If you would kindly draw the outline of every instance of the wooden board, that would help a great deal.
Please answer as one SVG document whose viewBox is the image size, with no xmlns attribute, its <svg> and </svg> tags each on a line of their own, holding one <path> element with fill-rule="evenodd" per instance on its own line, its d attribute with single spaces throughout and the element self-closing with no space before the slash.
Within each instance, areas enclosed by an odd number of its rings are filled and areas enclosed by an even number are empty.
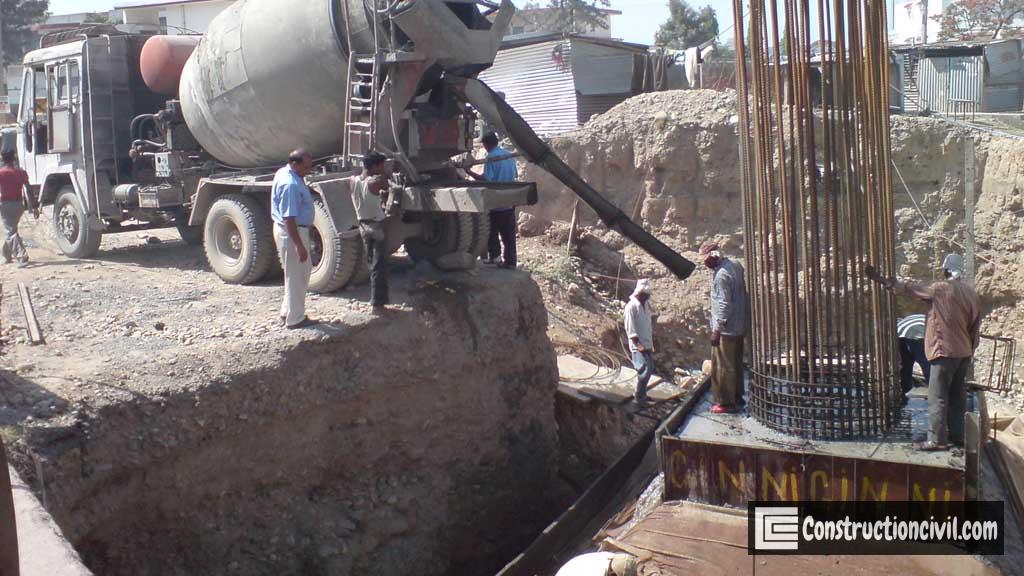
<svg viewBox="0 0 1024 576">
<path fill-rule="evenodd" d="M 30 293 L 24 283 L 18 282 L 18 289 L 24 314 L 30 343 L 35 344 L 43 343 L 44 341 L 31 301 Z"/>
</svg>

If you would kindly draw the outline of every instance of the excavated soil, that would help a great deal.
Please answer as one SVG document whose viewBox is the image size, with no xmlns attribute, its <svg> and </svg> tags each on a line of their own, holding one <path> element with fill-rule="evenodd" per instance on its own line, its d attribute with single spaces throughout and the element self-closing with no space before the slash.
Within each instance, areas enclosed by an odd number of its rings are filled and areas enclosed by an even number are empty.
<svg viewBox="0 0 1024 576">
<path fill-rule="evenodd" d="M 410 574 L 489 574 L 517 553 L 567 504 L 568 494 L 557 479 L 558 438 L 553 405 L 557 370 L 540 291 L 527 273 L 492 270 L 443 275 L 395 260 L 392 311 L 375 318 L 365 304 L 366 288 L 310 300 L 310 314 L 326 322 L 315 330 L 287 331 L 274 325 L 280 285 L 228 286 L 203 269 L 200 251 L 175 241 L 173 231 L 157 231 L 158 245 L 132 235 L 107 238 L 98 259 L 79 263 L 51 255 L 44 234 L 30 223 L 26 232 L 34 265 L 26 269 L 5 268 L 3 286 L 2 430 L 15 464 L 88 564 L 97 574 Z M 14 282 L 29 283 L 47 344 L 25 345 Z"/>
<path fill-rule="evenodd" d="M 737 124 L 734 93 L 697 90 L 644 94 L 626 101 L 577 130 L 552 140 L 553 149 L 600 191 L 667 244 L 696 262 L 696 249 L 705 239 L 718 239 L 727 254 L 742 261 L 743 248 Z M 891 116 L 892 157 L 902 178 L 893 177 L 897 233 L 897 261 L 901 278 L 927 280 L 938 278 L 943 255 L 954 250 L 963 253 L 967 240 L 964 185 L 964 146 L 969 142 L 975 147 L 977 272 L 976 283 L 984 307 L 983 333 L 1024 340 L 1024 307 L 1017 305 L 1024 296 L 1024 263 L 1019 256 L 1024 245 L 1024 141 L 1016 137 L 967 128 L 937 119 Z M 666 365 L 693 367 L 706 355 L 706 297 L 711 275 L 703 267 L 682 283 L 651 258 L 603 226 L 588 207 L 579 206 L 586 246 L 577 252 L 592 269 L 587 281 L 617 284 L 619 298 L 631 290 L 630 278 L 651 277 L 655 291 L 652 299 L 662 313 L 655 331 L 656 359 Z M 558 227 L 571 220 L 575 196 L 535 166 L 522 166 L 526 178 L 539 182 L 541 201 L 522 218 L 527 230 L 545 229 L 548 236 L 563 234 Z M 921 305 L 903 300 L 900 314 L 919 311 Z M 1019 356 L 1014 368 L 1017 379 L 1024 377 L 1024 363 Z M 1015 394 L 1012 399 L 1024 410 L 1024 397 Z M 914 206 L 912 197 L 919 205 L 924 219 Z"/>
</svg>

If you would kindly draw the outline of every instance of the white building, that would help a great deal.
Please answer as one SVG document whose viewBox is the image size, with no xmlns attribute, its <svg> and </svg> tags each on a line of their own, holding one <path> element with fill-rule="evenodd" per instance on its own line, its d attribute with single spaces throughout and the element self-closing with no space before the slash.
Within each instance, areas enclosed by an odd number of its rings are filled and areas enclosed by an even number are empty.
<svg viewBox="0 0 1024 576">
<path fill-rule="evenodd" d="M 938 19 L 952 0 L 892 0 L 890 4 L 890 22 L 889 43 L 895 45 L 928 43 L 938 41 L 940 26 Z M 927 38 L 922 39 L 922 13 L 925 9 L 927 13 L 926 32 Z"/>
<path fill-rule="evenodd" d="M 131 0 L 118 2 L 113 9 L 121 13 L 123 23 L 129 24 L 157 26 L 171 35 L 205 33 L 211 21 L 226 8 L 232 4 L 235 0 Z"/>
</svg>

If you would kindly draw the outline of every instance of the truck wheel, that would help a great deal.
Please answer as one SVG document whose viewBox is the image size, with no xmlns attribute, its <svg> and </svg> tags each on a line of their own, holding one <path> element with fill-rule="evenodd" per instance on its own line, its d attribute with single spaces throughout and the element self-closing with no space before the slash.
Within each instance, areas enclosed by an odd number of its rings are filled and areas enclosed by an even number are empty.
<svg viewBox="0 0 1024 576">
<path fill-rule="evenodd" d="M 99 248 L 103 233 L 89 229 L 88 217 L 78 196 L 72 186 L 64 186 L 59 193 L 54 204 L 52 222 L 58 245 L 64 255 L 74 258 L 87 258 L 95 255 Z"/>
<path fill-rule="evenodd" d="M 422 236 L 408 239 L 405 244 L 407 252 L 416 260 L 424 259 L 432 261 L 442 256 L 456 252 L 469 252 L 474 241 L 474 223 L 473 214 L 443 213 L 428 215 L 424 223 Z"/>
<path fill-rule="evenodd" d="M 309 253 L 313 268 L 310 277 L 309 290 L 318 293 L 329 293 L 344 287 L 352 278 L 362 253 L 358 239 L 343 240 L 338 234 L 326 208 L 319 199 L 314 199 L 314 220 L 310 232 L 310 242 Z"/>
<path fill-rule="evenodd" d="M 490 234 L 490 221 L 489 214 L 472 214 L 473 224 L 473 239 L 469 247 L 468 252 L 474 256 L 487 256 L 488 242 Z"/>
<path fill-rule="evenodd" d="M 261 279 L 267 272 L 272 260 L 276 255 L 269 219 L 265 217 L 260 203 L 253 197 L 243 194 L 229 194 L 216 199 L 205 218 L 204 235 L 204 248 L 207 259 L 214 272 L 226 282 L 234 284 L 251 284 Z"/>
<path fill-rule="evenodd" d="M 203 226 L 190 226 L 186 223 L 178 223 L 176 227 L 180 237 L 186 244 L 197 246 L 203 244 Z"/>
</svg>

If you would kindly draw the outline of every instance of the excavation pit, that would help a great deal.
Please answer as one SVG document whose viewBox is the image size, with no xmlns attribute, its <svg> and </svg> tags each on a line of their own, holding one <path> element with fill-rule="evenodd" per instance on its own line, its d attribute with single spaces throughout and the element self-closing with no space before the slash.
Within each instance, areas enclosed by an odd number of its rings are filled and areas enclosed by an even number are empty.
<svg viewBox="0 0 1024 576">
<path fill-rule="evenodd" d="M 407 269 L 393 275 L 393 310 L 376 317 L 360 301 L 361 291 L 316 300 L 312 305 L 325 326 L 300 332 L 273 328 L 258 336 L 221 339 L 184 347 L 175 341 L 176 320 L 167 319 L 167 329 L 146 341 L 150 361 L 124 382 L 114 376 L 137 355 L 126 353 L 108 358 L 105 378 L 72 369 L 90 358 L 72 342 L 55 338 L 51 349 L 82 381 L 62 387 L 72 376 L 40 358 L 25 374 L 0 373 L 17 391 L 42 390 L 67 407 L 44 419 L 5 411 L 5 434 L 14 464 L 94 573 L 115 575 L 290 574 L 466 575 L 492 573 L 519 551 L 562 507 L 556 474 L 558 446 L 554 409 L 557 369 L 540 292 L 528 274 L 502 271 L 419 276 Z M 238 303 L 205 322 L 216 327 L 224 318 L 260 312 L 244 309 L 251 297 L 271 303 L 265 311 L 270 324 L 280 287 L 219 286 L 209 300 Z M 55 308 L 40 308 L 45 331 L 60 334 Z M 118 332 L 103 341 L 118 350 L 122 337 Z"/>
</svg>

